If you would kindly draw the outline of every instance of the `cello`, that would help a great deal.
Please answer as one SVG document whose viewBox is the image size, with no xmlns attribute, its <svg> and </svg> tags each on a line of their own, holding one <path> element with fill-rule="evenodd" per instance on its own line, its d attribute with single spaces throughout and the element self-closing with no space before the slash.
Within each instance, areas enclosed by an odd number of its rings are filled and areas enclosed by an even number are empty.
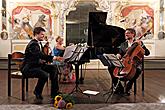
<svg viewBox="0 0 165 110">
<path fill-rule="evenodd" d="M 126 53 L 121 60 L 122 63 L 124 67 L 122 68 L 116 67 L 113 72 L 113 75 L 116 77 L 122 76 L 122 77 L 126 79 L 124 80 L 129 80 L 133 78 L 134 77 L 136 73 L 136 69 L 137 65 L 139 65 L 142 61 L 143 55 L 144 57 L 145 52 L 141 45 L 142 42 L 139 40 L 144 36 L 146 36 L 149 31 L 148 29 L 148 31 L 138 38 L 136 42 L 135 40 L 132 45 L 130 46 L 132 47 L 129 47 Z"/>
</svg>

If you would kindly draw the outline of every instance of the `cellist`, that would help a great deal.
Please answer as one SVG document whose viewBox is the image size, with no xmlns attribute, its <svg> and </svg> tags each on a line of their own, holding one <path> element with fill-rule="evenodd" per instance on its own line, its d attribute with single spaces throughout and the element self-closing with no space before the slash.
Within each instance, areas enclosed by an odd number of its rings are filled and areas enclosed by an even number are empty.
<svg viewBox="0 0 165 110">
<path fill-rule="evenodd" d="M 121 44 L 119 49 L 119 53 L 116 55 L 118 59 L 122 59 L 122 58 L 126 53 L 129 47 L 131 47 L 131 46 L 136 40 L 135 38 L 136 34 L 135 30 L 132 28 L 127 28 L 125 32 L 125 37 L 126 41 L 122 43 Z M 135 76 L 134 74 L 133 78 L 130 79 L 126 85 L 126 89 L 125 93 L 126 95 L 130 95 L 130 91 L 132 87 L 134 81 L 138 78 L 141 73 L 142 69 L 142 64 L 138 64 L 136 68 L 137 68 L 136 71 Z M 114 86 L 117 84 L 118 78 L 114 76 L 113 72 L 114 68 L 108 68 L 110 75 L 111 73 L 112 82 Z M 144 50 L 144 52 L 145 50 L 144 55 L 148 56 L 150 53 L 148 49 L 146 47 L 142 41 L 138 41 L 140 42 L 140 44 Z M 120 83 L 118 87 L 119 88 L 117 88 L 115 93 L 119 94 L 123 94 L 124 93 L 124 89 L 122 85 Z"/>
</svg>

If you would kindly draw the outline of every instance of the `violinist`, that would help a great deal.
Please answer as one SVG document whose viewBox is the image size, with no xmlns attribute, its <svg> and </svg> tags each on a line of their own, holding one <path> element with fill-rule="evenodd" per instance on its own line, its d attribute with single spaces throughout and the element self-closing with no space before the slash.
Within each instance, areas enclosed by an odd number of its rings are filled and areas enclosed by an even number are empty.
<svg viewBox="0 0 165 110">
<path fill-rule="evenodd" d="M 38 78 L 38 81 L 35 87 L 34 94 L 36 96 L 37 102 L 41 103 L 43 99 L 42 94 L 43 89 L 46 82 L 48 78 L 48 76 L 50 76 L 51 84 L 51 97 L 54 101 L 54 97 L 59 94 L 58 76 L 58 71 L 56 66 L 48 65 L 44 63 L 47 62 L 51 62 L 57 58 L 50 55 L 45 55 L 42 50 L 42 46 L 41 41 L 45 40 L 44 39 L 45 33 L 45 29 L 44 29 L 41 27 L 37 27 L 33 29 L 34 38 L 28 44 L 25 50 L 25 56 L 23 64 L 21 68 L 21 72 L 23 73 L 25 77 L 34 77 Z"/>
<path fill-rule="evenodd" d="M 118 59 L 122 59 L 122 58 L 126 53 L 129 47 L 131 47 L 134 42 L 137 42 L 136 38 L 135 40 L 136 33 L 134 29 L 132 28 L 127 28 L 125 32 L 125 37 L 126 41 L 122 43 L 121 44 L 119 49 L 119 53 L 116 55 Z M 129 79 L 127 84 L 126 85 L 126 89 L 125 93 L 126 95 L 130 95 L 130 91 L 132 87 L 134 81 L 138 78 L 141 73 L 142 69 L 142 64 L 140 63 L 141 64 L 136 64 L 136 72 L 134 76 L 130 79 Z M 112 84 L 115 86 L 117 84 L 118 80 L 118 78 L 114 76 L 113 71 L 114 73 L 114 68 L 110 68 L 110 66 L 108 69 L 111 75 L 112 80 Z M 149 51 L 143 43 L 143 42 L 139 40 L 138 43 L 139 41 L 141 46 L 144 50 L 144 55 L 148 56 L 150 53 Z M 122 94 L 124 93 L 124 89 L 122 85 L 120 84 L 119 83 L 117 90 L 116 88 L 116 92 L 114 92 L 118 94 Z"/>
</svg>

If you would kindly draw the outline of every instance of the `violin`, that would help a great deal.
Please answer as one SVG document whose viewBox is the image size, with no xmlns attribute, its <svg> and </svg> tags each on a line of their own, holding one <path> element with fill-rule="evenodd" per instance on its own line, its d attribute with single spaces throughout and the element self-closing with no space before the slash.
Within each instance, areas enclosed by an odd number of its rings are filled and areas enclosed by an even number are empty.
<svg viewBox="0 0 165 110">
<path fill-rule="evenodd" d="M 141 63 L 142 61 L 142 59 L 145 53 L 145 50 L 142 48 L 141 43 L 143 43 L 139 40 L 144 36 L 146 36 L 146 33 L 144 34 L 140 37 L 139 38 L 139 39 L 132 44 L 131 47 L 129 47 L 126 53 L 121 60 L 122 63 L 124 67 L 122 68 L 116 67 L 113 72 L 113 74 L 115 77 L 122 76 L 127 80 L 128 80 L 132 79 L 135 75 L 136 73 L 136 69 L 137 65 Z"/>
<path fill-rule="evenodd" d="M 49 55 L 51 55 L 51 50 L 49 44 L 49 42 L 47 41 L 43 48 L 43 50 L 44 54 Z"/>
<path fill-rule="evenodd" d="M 44 46 L 42 50 L 45 55 L 51 55 L 51 50 L 49 44 L 49 42 L 47 41 Z M 43 61 L 40 63 L 45 63 L 49 64 L 50 62 Z"/>
</svg>

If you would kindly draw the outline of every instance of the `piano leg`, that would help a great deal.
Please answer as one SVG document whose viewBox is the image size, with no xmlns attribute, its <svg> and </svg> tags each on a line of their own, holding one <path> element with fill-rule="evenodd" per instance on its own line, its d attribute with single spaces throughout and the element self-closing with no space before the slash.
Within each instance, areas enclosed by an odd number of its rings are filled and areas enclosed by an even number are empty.
<svg viewBox="0 0 165 110">
<path fill-rule="evenodd" d="M 83 82 L 84 80 L 82 73 L 82 63 L 81 66 L 81 75 L 79 80 L 81 85 L 82 84 L 85 82 Z"/>
</svg>

